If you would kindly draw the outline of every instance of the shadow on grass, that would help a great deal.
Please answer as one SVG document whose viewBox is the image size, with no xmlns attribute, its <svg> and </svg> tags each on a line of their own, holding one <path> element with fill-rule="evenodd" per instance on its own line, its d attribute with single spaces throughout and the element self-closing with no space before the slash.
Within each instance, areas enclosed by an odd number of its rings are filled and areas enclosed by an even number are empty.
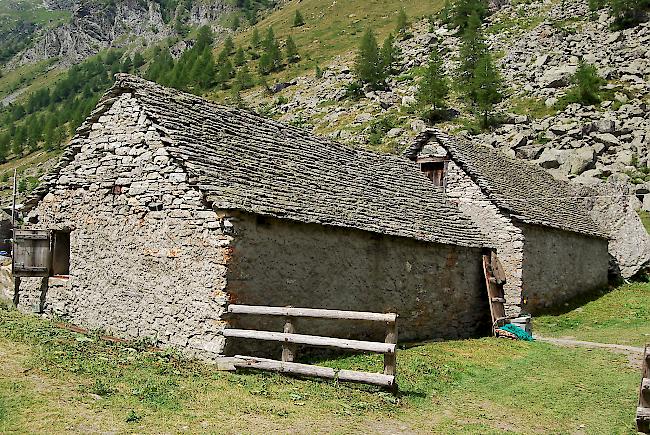
<svg viewBox="0 0 650 435">
<path fill-rule="evenodd" d="M 586 294 L 579 295 L 566 301 L 560 305 L 548 308 L 545 308 L 535 311 L 534 316 L 540 316 L 544 315 L 555 316 L 562 315 L 572 311 L 586 304 L 597 300 L 614 290 L 617 286 L 613 285 L 608 287 L 592 291 Z"/>
</svg>

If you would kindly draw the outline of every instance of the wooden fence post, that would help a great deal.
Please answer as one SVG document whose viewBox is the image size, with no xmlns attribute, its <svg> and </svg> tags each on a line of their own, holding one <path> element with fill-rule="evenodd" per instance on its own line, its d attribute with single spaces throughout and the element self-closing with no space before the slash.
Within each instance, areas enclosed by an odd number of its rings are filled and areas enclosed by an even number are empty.
<svg viewBox="0 0 650 435">
<path fill-rule="evenodd" d="M 281 360 L 284 362 L 293 362 L 295 357 L 297 345 L 286 342 L 282 344 L 282 356 Z M 294 319 L 291 317 L 286 317 L 284 327 L 284 333 L 295 333 L 295 328 Z"/>
<path fill-rule="evenodd" d="M 384 353 L 384 374 L 392 376 L 395 376 L 396 370 L 397 357 L 396 354 L 397 351 L 395 347 L 395 352 L 391 353 Z M 385 340 L 385 343 L 393 344 L 397 344 L 397 321 L 393 322 L 388 322 L 387 325 Z"/>
</svg>

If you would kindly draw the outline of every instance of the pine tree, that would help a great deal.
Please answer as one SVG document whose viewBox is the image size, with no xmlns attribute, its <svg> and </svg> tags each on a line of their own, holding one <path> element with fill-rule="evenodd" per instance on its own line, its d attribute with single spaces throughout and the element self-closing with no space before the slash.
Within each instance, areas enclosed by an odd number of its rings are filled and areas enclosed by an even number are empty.
<svg viewBox="0 0 650 435">
<path fill-rule="evenodd" d="M 299 27 L 304 25 L 305 23 L 303 17 L 298 9 L 296 12 L 294 18 L 293 27 Z"/>
<path fill-rule="evenodd" d="M 242 66 L 246 61 L 244 50 L 240 47 L 236 50 L 235 55 L 233 61 L 234 65 L 238 66 Z"/>
<path fill-rule="evenodd" d="M 246 105 L 244 100 L 242 96 L 241 95 L 241 91 L 240 86 L 236 85 L 232 88 L 231 95 L 231 102 L 234 107 L 241 108 L 246 108 Z"/>
<path fill-rule="evenodd" d="M 426 116 L 431 119 L 432 116 L 436 116 L 439 110 L 446 108 L 446 101 L 449 91 L 448 80 L 445 73 L 442 59 L 439 50 L 434 48 L 431 53 L 429 61 L 423 76 L 418 85 L 417 101 L 422 105 L 430 106 L 433 111 Z"/>
<path fill-rule="evenodd" d="M 233 53 L 235 46 L 233 40 L 231 36 L 228 36 L 224 42 L 224 51 L 229 55 Z"/>
<path fill-rule="evenodd" d="M 11 139 L 10 135 L 7 133 L 1 136 L 0 137 L 0 163 L 2 163 L 6 162 L 9 151 Z"/>
<path fill-rule="evenodd" d="M 399 12 L 397 19 L 395 32 L 399 35 L 403 35 L 406 31 L 408 26 L 408 18 L 406 14 L 405 9 L 402 7 Z"/>
<path fill-rule="evenodd" d="M 241 23 L 239 15 L 235 15 L 233 18 L 231 25 L 231 30 L 236 31 L 241 25 Z"/>
<path fill-rule="evenodd" d="M 137 51 L 133 58 L 133 66 L 136 70 L 143 66 L 145 63 L 145 61 L 141 53 Z"/>
<path fill-rule="evenodd" d="M 480 25 L 473 25 L 480 22 L 479 18 L 477 14 L 473 14 L 470 18 L 471 25 L 468 26 L 463 34 L 459 53 L 460 63 L 458 77 L 460 87 L 470 91 L 469 99 L 473 101 L 475 96 L 470 92 L 474 89 L 471 86 L 473 81 L 477 63 L 488 51 L 484 38 L 480 30 Z"/>
<path fill-rule="evenodd" d="M 12 151 L 15 156 L 21 156 L 27 140 L 26 128 L 22 127 L 17 127 L 12 141 Z"/>
<path fill-rule="evenodd" d="M 261 65 L 263 58 L 267 67 L 262 70 L 267 70 L 266 74 L 280 69 L 282 65 L 282 54 L 272 28 L 270 26 L 262 44 L 265 51 L 260 60 Z"/>
<path fill-rule="evenodd" d="M 376 39 L 371 29 L 368 29 L 363 36 L 361 42 L 356 61 L 355 70 L 356 74 L 360 81 L 367 83 L 374 89 L 380 89 L 384 86 L 385 74 L 382 61 Z"/>
<path fill-rule="evenodd" d="M 192 75 L 195 83 L 202 89 L 208 89 L 211 87 L 213 80 L 213 73 L 215 66 L 214 58 L 212 54 L 212 50 L 210 46 L 206 46 L 201 55 L 195 64 L 193 70 L 194 70 Z"/>
<path fill-rule="evenodd" d="M 128 55 L 127 55 L 124 60 L 121 67 L 120 71 L 126 73 L 131 72 L 133 65 L 131 57 Z"/>
<path fill-rule="evenodd" d="M 575 88 L 570 91 L 570 95 L 574 96 L 574 100 L 583 104 L 591 105 L 600 103 L 600 95 L 599 97 L 600 87 L 606 82 L 598 75 L 596 67 L 580 60 L 578 69 L 572 78 Z"/>
<path fill-rule="evenodd" d="M 609 6 L 615 19 L 614 28 L 626 28 L 631 27 L 642 21 L 646 8 L 650 6 L 650 1 L 646 0 L 608 0 Z"/>
<path fill-rule="evenodd" d="M 238 87 L 242 90 L 251 89 L 255 85 L 253 78 L 250 73 L 247 65 L 243 65 L 238 71 L 236 75 L 235 81 L 236 81 Z"/>
<path fill-rule="evenodd" d="M 251 45 L 254 49 L 255 48 L 259 47 L 261 43 L 261 38 L 258 31 L 257 27 L 254 27 L 251 39 Z"/>
<path fill-rule="evenodd" d="M 469 27 L 480 27 L 481 23 L 488 13 L 488 6 L 486 0 L 458 0 L 453 8 L 453 13 L 452 24 L 463 30 L 467 29 Z M 472 20 L 473 14 L 478 18 L 478 22 Z"/>
<path fill-rule="evenodd" d="M 210 27 L 206 25 L 199 28 L 195 44 L 193 48 L 198 52 L 202 52 L 206 46 L 211 46 L 213 42 L 213 35 L 212 31 Z M 232 42 L 232 39 L 229 40 Z"/>
<path fill-rule="evenodd" d="M 395 39 L 392 34 L 388 34 L 390 35 L 385 39 L 380 52 L 382 67 L 386 75 L 390 75 L 395 73 L 397 69 L 396 66 L 400 61 L 401 53 L 399 49 L 395 43 Z"/>
<path fill-rule="evenodd" d="M 489 52 L 481 56 L 476 64 L 472 85 L 471 86 L 474 97 L 473 102 L 475 107 L 481 118 L 481 122 L 483 127 L 489 126 L 489 117 L 495 105 L 502 100 L 502 80 Z"/>
<path fill-rule="evenodd" d="M 224 48 L 219 55 L 217 62 L 217 66 L 216 81 L 225 90 L 228 86 L 227 84 L 233 74 L 234 70 L 228 54 Z"/>
<path fill-rule="evenodd" d="M 297 62 L 300 58 L 296 45 L 291 36 L 290 35 L 287 39 L 285 48 L 287 61 L 289 63 L 293 63 Z"/>
</svg>

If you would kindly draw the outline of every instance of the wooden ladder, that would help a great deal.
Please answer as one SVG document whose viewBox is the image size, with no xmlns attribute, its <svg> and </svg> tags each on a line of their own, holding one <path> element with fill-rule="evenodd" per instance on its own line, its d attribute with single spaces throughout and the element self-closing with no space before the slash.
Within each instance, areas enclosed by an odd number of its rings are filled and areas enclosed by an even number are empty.
<svg viewBox="0 0 650 435">
<path fill-rule="evenodd" d="M 506 315 L 504 306 L 505 298 L 503 287 L 506 279 L 505 274 L 495 251 L 491 250 L 487 253 L 483 254 L 483 267 L 486 284 L 488 299 L 490 305 L 490 309 L 492 322 L 492 332 L 495 336 L 495 329 L 506 323 Z"/>
<path fill-rule="evenodd" d="M 636 416 L 637 431 L 643 433 L 650 433 L 650 344 L 646 344 L 644 354 L 642 365 L 642 374 L 641 385 L 639 391 L 639 398 Z"/>
</svg>

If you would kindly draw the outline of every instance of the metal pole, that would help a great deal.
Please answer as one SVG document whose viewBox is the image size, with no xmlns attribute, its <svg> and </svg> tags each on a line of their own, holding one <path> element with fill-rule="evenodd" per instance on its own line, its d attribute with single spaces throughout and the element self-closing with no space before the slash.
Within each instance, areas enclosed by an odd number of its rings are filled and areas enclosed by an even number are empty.
<svg viewBox="0 0 650 435">
<path fill-rule="evenodd" d="M 12 229 L 15 229 L 16 211 L 16 206 L 17 184 L 17 169 L 14 169 L 13 186 L 13 192 L 12 213 L 11 219 L 12 225 Z"/>
</svg>

